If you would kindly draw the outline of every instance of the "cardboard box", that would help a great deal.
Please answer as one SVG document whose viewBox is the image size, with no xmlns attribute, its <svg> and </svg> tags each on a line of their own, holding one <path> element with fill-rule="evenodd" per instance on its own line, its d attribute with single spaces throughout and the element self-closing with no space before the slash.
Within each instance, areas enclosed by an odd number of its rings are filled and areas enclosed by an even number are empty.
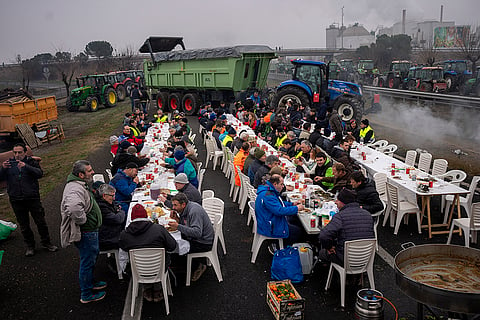
<svg viewBox="0 0 480 320">
<path fill-rule="evenodd" d="M 267 283 L 267 294 L 266 296 L 267 302 L 276 320 L 300 320 L 304 318 L 304 313 L 305 301 L 296 290 L 289 279 L 283 281 L 272 281 Z M 276 287 L 282 288 L 285 286 L 292 289 L 290 291 L 292 295 L 288 298 L 278 296 L 279 291 L 275 290 Z"/>
</svg>

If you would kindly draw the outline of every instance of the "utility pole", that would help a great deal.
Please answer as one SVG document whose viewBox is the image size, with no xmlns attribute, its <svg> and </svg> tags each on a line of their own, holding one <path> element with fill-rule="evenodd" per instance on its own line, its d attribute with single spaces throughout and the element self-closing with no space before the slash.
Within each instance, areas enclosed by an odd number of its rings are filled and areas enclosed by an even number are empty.
<svg viewBox="0 0 480 320">
<path fill-rule="evenodd" d="M 341 34 L 342 32 L 341 37 L 341 49 L 345 48 L 344 47 L 344 38 L 343 34 L 344 30 L 344 6 L 342 6 L 342 19 Z"/>
</svg>

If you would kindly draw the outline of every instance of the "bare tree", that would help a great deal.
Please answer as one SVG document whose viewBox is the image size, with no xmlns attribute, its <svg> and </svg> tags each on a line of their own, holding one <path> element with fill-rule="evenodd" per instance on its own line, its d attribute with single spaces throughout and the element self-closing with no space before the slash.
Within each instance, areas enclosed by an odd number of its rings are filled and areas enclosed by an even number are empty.
<svg viewBox="0 0 480 320">
<path fill-rule="evenodd" d="M 426 64 L 428 66 L 433 66 L 433 65 L 436 61 L 438 57 L 438 53 L 436 48 L 435 48 L 431 42 L 428 42 L 430 43 L 423 48 L 423 49 L 418 52 L 418 57 L 420 61 L 422 64 Z"/>
<path fill-rule="evenodd" d="M 79 61 L 72 59 L 72 55 L 70 52 L 64 51 L 56 47 L 55 61 L 54 66 L 59 73 L 62 81 L 65 86 L 67 97 L 70 95 L 70 90 L 71 84 L 77 70 L 79 69 L 80 63 Z"/>
<path fill-rule="evenodd" d="M 472 64 L 472 71 L 475 71 L 477 62 L 480 60 L 480 32 L 476 32 L 471 29 L 478 29 L 473 27 L 469 28 L 465 28 L 460 42 L 460 48 L 463 55 L 465 59 L 469 60 Z"/>
<path fill-rule="evenodd" d="M 119 51 L 119 55 L 117 57 L 118 64 L 118 68 L 121 70 L 127 70 L 134 69 L 136 64 L 135 62 L 136 52 L 133 46 L 134 45 L 127 45 L 127 46 Z"/>
</svg>

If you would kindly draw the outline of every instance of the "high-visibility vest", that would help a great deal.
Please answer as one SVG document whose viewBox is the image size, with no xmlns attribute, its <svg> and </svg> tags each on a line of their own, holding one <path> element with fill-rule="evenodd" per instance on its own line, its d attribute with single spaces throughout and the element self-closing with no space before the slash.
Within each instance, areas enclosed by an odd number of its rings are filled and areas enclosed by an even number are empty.
<svg viewBox="0 0 480 320">
<path fill-rule="evenodd" d="M 359 134 L 360 138 L 365 138 L 367 133 L 370 131 L 372 131 L 372 134 L 371 139 L 374 139 L 374 134 L 373 130 L 370 126 L 370 125 L 365 128 L 361 129 L 360 128 L 360 132 Z"/>
<path fill-rule="evenodd" d="M 226 146 L 228 142 L 233 141 L 233 138 L 229 135 L 227 134 L 223 140 L 222 145 Z"/>
<path fill-rule="evenodd" d="M 168 120 L 168 116 L 166 115 L 162 115 L 162 117 L 158 117 L 158 115 L 155 115 L 156 119 L 157 118 L 155 122 L 158 123 L 164 123 Z"/>
<path fill-rule="evenodd" d="M 134 136 L 137 137 L 141 134 L 140 133 L 139 130 L 134 127 L 130 127 L 130 128 L 132 131 Z"/>
<path fill-rule="evenodd" d="M 275 144 L 275 147 L 278 148 L 283 145 L 284 140 L 288 139 L 287 138 L 287 135 L 286 134 L 282 137 L 278 137 Z"/>
</svg>

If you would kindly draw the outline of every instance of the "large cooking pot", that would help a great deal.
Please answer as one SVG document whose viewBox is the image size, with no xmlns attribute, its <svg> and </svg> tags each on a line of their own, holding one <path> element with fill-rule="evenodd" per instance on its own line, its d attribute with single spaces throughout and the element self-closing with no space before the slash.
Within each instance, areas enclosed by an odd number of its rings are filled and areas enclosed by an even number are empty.
<svg viewBox="0 0 480 320">
<path fill-rule="evenodd" d="M 447 311 L 469 314 L 475 314 L 480 313 L 480 250 L 455 245 L 437 244 L 412 246 L 398 253 L 395 257 L 395 273 L 396 283 L 405 294 L 420 303 Z"/>
</svg>

